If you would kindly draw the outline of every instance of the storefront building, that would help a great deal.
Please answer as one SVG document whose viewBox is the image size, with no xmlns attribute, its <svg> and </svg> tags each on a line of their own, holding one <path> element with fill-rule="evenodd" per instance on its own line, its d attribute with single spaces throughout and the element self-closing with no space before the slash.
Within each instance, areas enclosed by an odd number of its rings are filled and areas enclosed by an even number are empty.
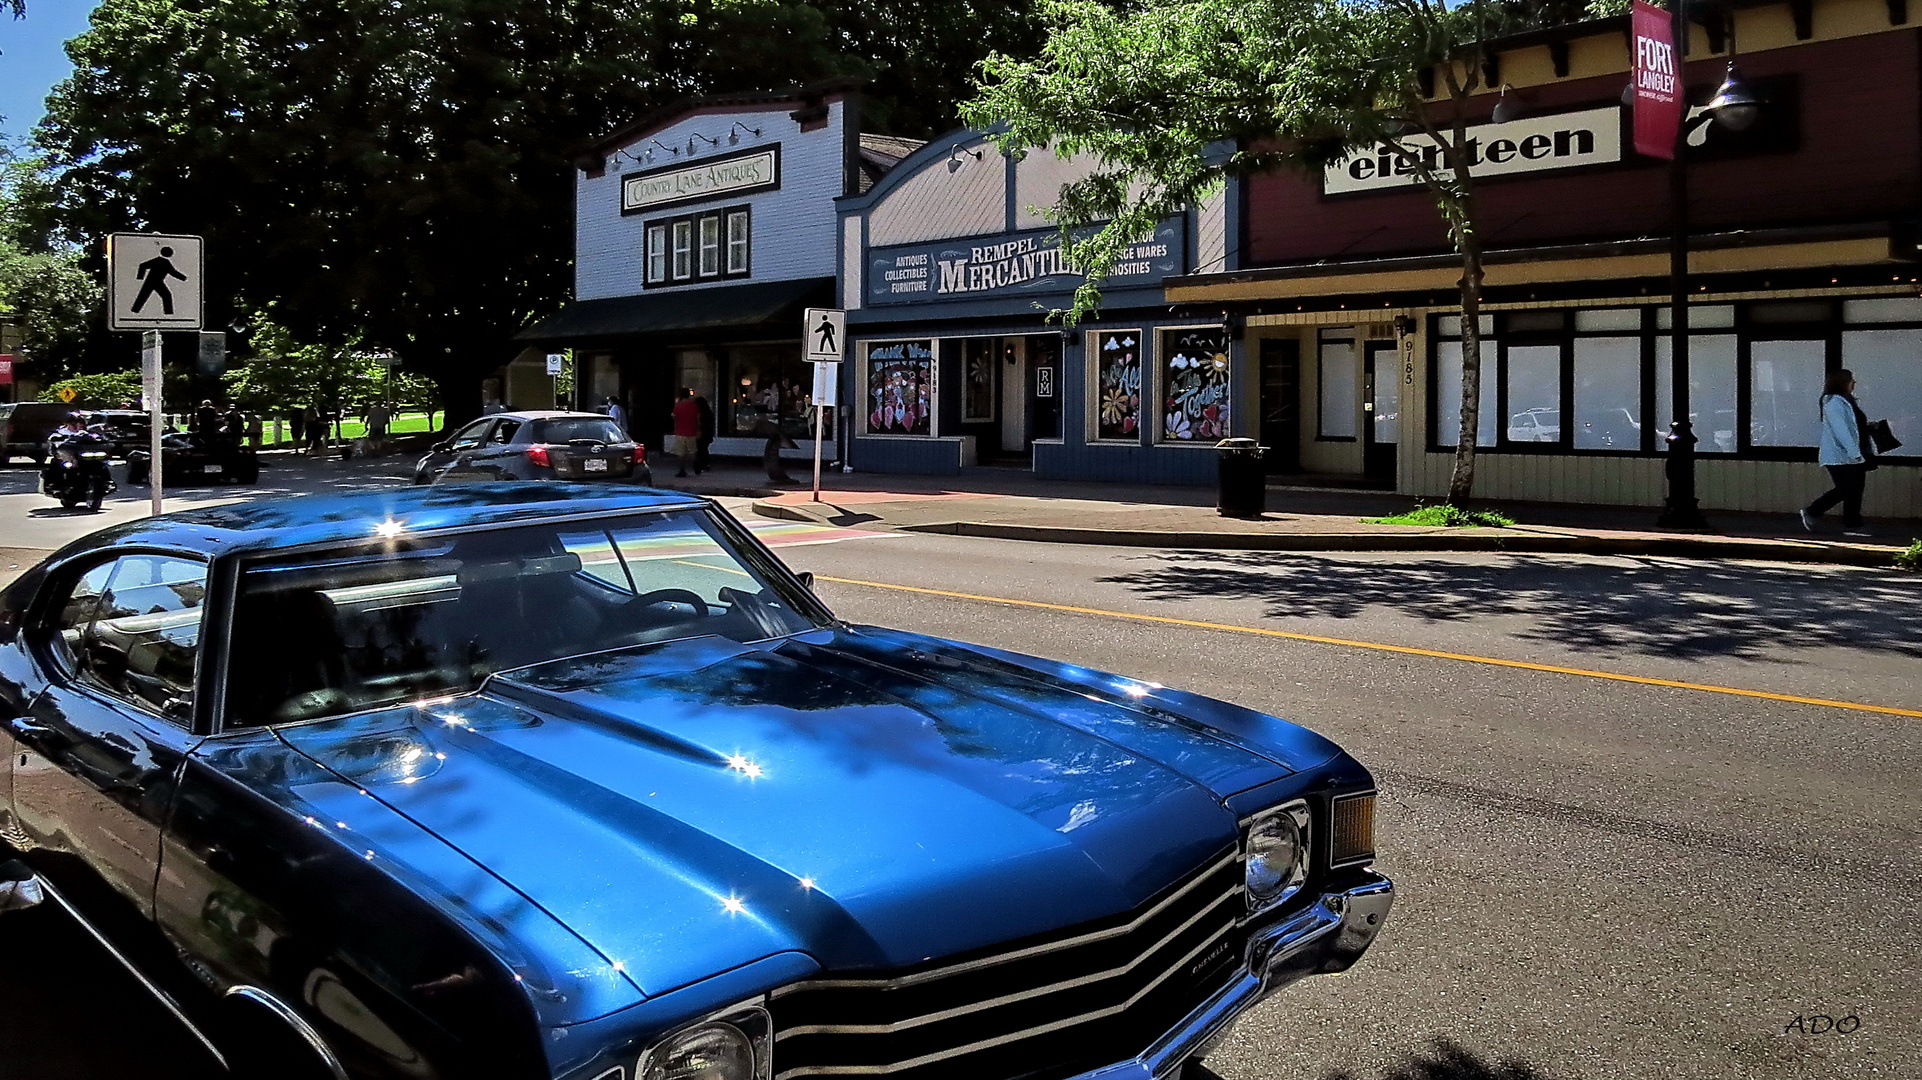
<svg viewBox="0 0 1922 1080">
<path fill-rule="evenodd" d="M 1248 382 L 1237 373 L 1240 353 L 1220 312 L 1169 308 L 1161 284 L 1174 275 L 1229 268 L 1230 215 L 1224 198 L 1166 221 L 1136 244 L 1104 284 L 1100 314 L 1067 331 L 1049 315 L 1068 306 L 1083 277 L 1062 257 L 1058 231 L 1041 213 L 1056 202 L 1061 186 L 1087 174 L 1088 164 L 1041 151 L 1018 158 L 1002 155 L 978 132 L 963 130 L 935 140 L 905 159 L 869 191 L 840 199 L 841 303 L 848 311 L 848 347 L 841 393 L 848 402 L 848 460 L 856 469 L 950 475 L 972 465 L 1012 465 L 1044 477 L 1192 484 L 1214 476 L 1214 443 L 1247 427 Z"/>
<path fill-rule="evenodd" d="M 577 160 L 575 299 L 561 311 L 521 332 L 518 339 L 537 350 L 572 349 L 581 380 L 580 402 L 594 408 L 611 396 L 627 405 L 634 433 L 661 447 L 678 387 L 692 387 L 716 411 L 715 455 L 760 455 L 767 421 L 798 441 L 812 436 L 811 373 L 801 359 L 803 308 L 833 306 L 836 290 L 836 198 L 864 190 L 917 143 L 860 134 L 860 100 L 853 81 L 835 81 L 793 91 L 709 97 L 663 110 L 582 149 Z"/>
<path fill-rule="evenodd" d="M 1743 75 L 1769 102 L 1752 128 L 1737 134 L 1706 124 L 1691 137 L 1691 418 L 1699 441 L 1698 490 L 1705 509 L 1790 511 L 1828 486 L 1815 461 L 1818 397 L 1828 370 L 1853 369 L 1870 419 L 1886 419 L 1906 444 L 1870 475 L 1865 511 L 1885 518 L 1922 516 L 1922 299 L 1915 227 L 1922 201 L 1922 44 L 1907 5 L 1875 0 L 1703 5 L 1685 73 L 1689 101 L 1707 101 L 1736 49 Z M 1491 75 L 1523 112 L 1501 125 L 1487 119 L 1498 95 L 1482 94 L 1475 135 L 1482 235 L 1487 252 L 1476 494 L 1483 498 L 1658 506 L 1665 496 L 1664 451 L 1670 400 L 1667 164 L 1633 154 L 1623 92 L 1629 68 L 1625 17 L 1512 38 Z M 1360 154 L 1317 175 L 1269 174 L 1232 187 L 1239 266 L 1167 280 L 1168 302 L 1227 311 L 1243 338 L 1258 439 L 1272 447 L 1271 469 L 1374 479 L 1411 495 L 1440 496 L 1447 492 L 1460 418 L 1459 267 L 1431 198 L 1382 154 Z"/>
</svg>

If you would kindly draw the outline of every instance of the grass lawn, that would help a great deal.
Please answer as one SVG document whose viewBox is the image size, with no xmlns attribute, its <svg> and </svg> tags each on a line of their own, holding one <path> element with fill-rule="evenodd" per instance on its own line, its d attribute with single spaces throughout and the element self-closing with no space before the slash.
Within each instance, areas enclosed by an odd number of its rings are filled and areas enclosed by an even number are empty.
<svg viewBox="0 0 1922 1080">
<path fill-rule="evenodd" d="M 389 435 L 395 435 L 434 431 L 434 420 L 441 414 L 416 413 L 400 413 L 389 423 Z M 339 426 L 340 437 L 349 440 L 360 438 L 365 434 L 364 424 L 356 418 L 343 420 Z M 263 446 L 275 446 L 274 427 L 271 419 L 265 419 L 263 433 Z M 290 428 L 282 422 L 280 445 L 289 445 L 293 442 Z"/>
</svg>

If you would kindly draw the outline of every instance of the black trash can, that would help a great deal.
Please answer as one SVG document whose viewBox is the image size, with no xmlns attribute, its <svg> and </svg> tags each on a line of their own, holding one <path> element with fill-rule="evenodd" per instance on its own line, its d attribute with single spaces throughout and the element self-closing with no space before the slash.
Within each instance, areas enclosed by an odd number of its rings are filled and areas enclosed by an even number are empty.
<svg viewBox="0 0 1922 1080">
<path fill-rule="evenodd" d="M 1223 516 L 1258 517 L 1264 513 L 1266 489 L 1265 449 L 1252 438 L 1231 438 L 1220 441 L 1216 447 L 1218 458 L 1218 513 Z"/>
</svg>

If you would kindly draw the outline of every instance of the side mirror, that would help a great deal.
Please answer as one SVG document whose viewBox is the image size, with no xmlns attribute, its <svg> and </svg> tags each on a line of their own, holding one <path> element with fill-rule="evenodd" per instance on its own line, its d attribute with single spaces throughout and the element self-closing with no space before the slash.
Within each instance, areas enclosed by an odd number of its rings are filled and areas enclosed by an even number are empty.
<svg viewBox="0 0 1922 1080">
<path fill-rule="evenodd" d="M 17 861 L 11 861 L 0 866 L 0 913 L 30 908 L 39 905 L 46 897 L 38 878 L 23 864 Z"/>
<path fill-rule="evenodd" d="M 796 576 L 803 585 L 803 586 L 812 591 L 814 587 L 814 574 L 810 571 L 799 571 Z"/>
</svg>

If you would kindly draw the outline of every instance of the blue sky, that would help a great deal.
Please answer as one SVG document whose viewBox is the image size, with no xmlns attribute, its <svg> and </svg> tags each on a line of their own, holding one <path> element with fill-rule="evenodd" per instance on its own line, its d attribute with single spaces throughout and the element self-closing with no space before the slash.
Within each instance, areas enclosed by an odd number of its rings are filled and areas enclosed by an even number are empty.
<svg viewBox="0 0 1922 1080">
<path fill-rule="evenodd" d="M 44 100 L 51 87 L 71 71 L 62 43 L 83 32 L 97 0 L 29 0 L 27 17 L 21 21 L 0 14 L 0 136 L 11 145 L 29 135 L 44 113 Z"/>
</svg>

